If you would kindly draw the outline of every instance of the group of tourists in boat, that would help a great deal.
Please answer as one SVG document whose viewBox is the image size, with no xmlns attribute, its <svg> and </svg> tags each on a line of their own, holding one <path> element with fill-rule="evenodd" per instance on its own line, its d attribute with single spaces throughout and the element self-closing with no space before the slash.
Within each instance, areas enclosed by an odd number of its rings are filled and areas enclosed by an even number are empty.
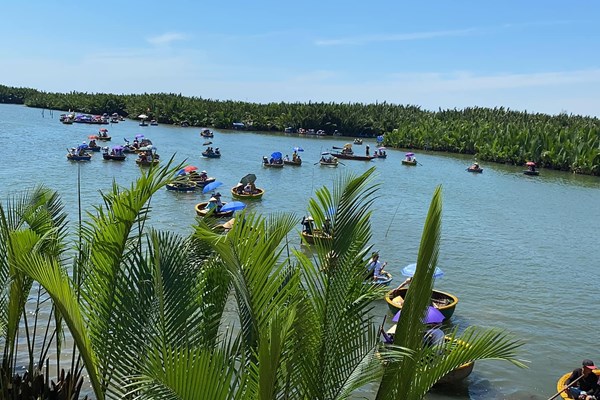
<svg viewBox="0 0 600 400">
<path fill-rule="evenodd" d="M 333 235 L 331 221 L 328 217 L 324 220 L 322 226 L 318 228 L 314 226 L 314 221 L 313 217 L 309 215 L 302 218 L 301 224 L 303 227 L 301 232 L 301 236 L 304 243 L 309 244 L 314 244 L 320 241 L 330 241 L 333 239 Z"/>
<path fill-rule="evenodd" d="M 84 143 L 83 143 L 76 148 L 74 147 L 68 149 L 67 158 L 70 161 L 90 161 L 92 156 L 91 153 L 87 152 L 88 146 L 88 145 Z"/>
<path fill-rule="evenodd" d="M 337 157 L 335 157 L 329 152 L 321 152 L 321 157 L 319 162 L 321 166 L 326 166 L 337 167 L 338 163 L 338 161 Z"/>
<path fill-rule="evenodd" d="M 206 148 L 206 149 L 203 153 L 202 151 L 202 156 L 206 158 L 219 158 L 221 157 L 221 153 L 219 148 L 218 147 L 214 149 L 210 146 Z"/>
<path fill-rule="evenodd" d="M 97 135 L 97 140 L 105 141 L 109 141 L 111 140 L 111 136 L 108 135 L 108 129 L 104 128 L 103 128 L 101 129 L 100 129 Z"/>
<path fill-rule="evenodd" d="M 231 196 L 238 199 L 255 200 L 261 199 L 265 191 L 265 190 L 256 186 L 256 174 L 248 174 L 241 178 L 238 184 L 231 188 Z"/>
<path fill-rule="evenodd" d="M 415 166 L 417 165 L 417 161 L 415 156 L 413 152 L 409 152 L 405 154 L 405 158 L 402 160 L 402 164 L 404 165 Z"/>
<path fill-rule="evenodd" d="M 102 148 L 103 154 L 103 160 L 123 161 L 126 159 L 126 155 L 124 153 L 124 148 L 121 146 L 114 146 L 110 151 L 108 147 L 104 147 Z"/>
<path fill-rule="evenodd" d="M 200 136 L 204 138 L 213 138 L 214 136 L 213 132 L 210 130 L 206 128 L 201 131 Z"/>
<path fill-rule="evenodd" d="M 302 164 L 302 160 L 300 156 L 297 151 L 298 150 L 294 150 L 291 160 L 287 154 L 283 159 L 284 164 L 286 165 L 290 165 L 299 166 Z"/>
<path fill-rule="evenodd" d="M 149 166 L 158 164 L 160 156 L 156 152 L 156 148 L 152 147 L 151 149 L 145 150 L 138 150 L 138 159 L 136 159 L 136 164 L 143 166 Z"/>
<path fill-rule="evenodd" d="M 273 152 L 275 153 L 272 153 L 270 158 L 267 158 L 267 156 L 263 156 L 262 163 L 264 167 L 282 168 L 284 165 L 284 161 L 282 157 L 282 153 L 278 152 Z"/>
</svg>

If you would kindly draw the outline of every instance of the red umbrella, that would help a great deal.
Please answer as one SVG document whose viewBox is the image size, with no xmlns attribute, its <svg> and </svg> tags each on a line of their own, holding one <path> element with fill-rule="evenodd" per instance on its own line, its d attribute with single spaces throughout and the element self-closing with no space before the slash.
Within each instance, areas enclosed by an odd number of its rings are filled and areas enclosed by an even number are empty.
<svg viewBox="0 0 600 400">
<path fill-rule="evenodd" d="M 90 139 L 94 139 L 94 140 L 99 138 L 95 135 L 91 135 L 87 137 Z"/>
<path fill-rule="evenodd" d="M 535 162 L 530 161 L 525 163 L 527 164 L 525 165 L 530 166 L 534 166 L 536 165 Z"/>
<path fill-rule="evenodd" d="M 184 171 L 189 173 L 190 172 L 198 170 L 198 167 L 194 166 L 186 166 L 184 169 Z"/>
<path fill-rule="evenodd" d="M 107 132 L 108 130 L 109 129 L 103 128 L 99 130 L 102 132 Z"/>
</svg>

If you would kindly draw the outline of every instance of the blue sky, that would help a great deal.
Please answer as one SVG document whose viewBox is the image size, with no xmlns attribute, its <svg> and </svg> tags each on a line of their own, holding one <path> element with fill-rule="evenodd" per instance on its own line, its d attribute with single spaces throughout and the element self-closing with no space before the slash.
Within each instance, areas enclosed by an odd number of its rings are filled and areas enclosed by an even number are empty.
<svg viewBox="0 0 600 400">
<path fill-rule="evenodd" d="M 52 91 L 72 91 L 124 93 L 171 92 L 206 98 L 262 102 L 281 101 L 387 102 L 420 106 L 424 109 L 504 106 L 512 109 L 555 114 L 562 112 L 600 116 L 600 2 L 592 1 L 386 1 L 202 1 L 91 1 L 3 1 L 0 32 L 0 83 Z"/>
</svg>

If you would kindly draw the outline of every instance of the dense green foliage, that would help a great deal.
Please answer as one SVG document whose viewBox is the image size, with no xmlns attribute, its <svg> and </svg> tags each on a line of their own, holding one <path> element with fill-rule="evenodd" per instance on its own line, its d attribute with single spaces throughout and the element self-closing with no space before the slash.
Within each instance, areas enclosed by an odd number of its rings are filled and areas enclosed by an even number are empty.
<svg viewBox="0 0 600 400">
<path fill-rule="evenodd" d="M 114 187 L 80 226 L 75 243 L 69 243 L 66 218 L 58 195 L 43 187 L 16 197 L 0 210 L 0 346 L 3 352 L 0 374 L 0 399 L 78 399 L 84 374 L 96 399 L 244 399 L 349 399 L 367 384 L 378 385 L 384 372 L 389 379 L 381 385 L 380 398 L 421 399 L 438 379 L 463 363 L 484 359 L 505 360 L 522 367 L 515 354 L 522 343 L 497 330 L 470 327 L 460 338 L 469 346 L 441 345 L 435 349 L 424 346 L 422 317 L 429 302 L 441 231 L 441 189 L 436 191 L 424 230 L 418 258 L 419 266 L 408 292 L 400 328 L 411 327 L 409 338 L 391 350 L 380 346 L 377 322 L 370 311 L 385 290 L 363 283 L 371 236 L 371 210 L 378 189 L 371 179 L 374 167 L 359 176 L 340 177 L 332 190 L 320 188 L 307 207 L 318 223 L 330 218 L 334 240 L 316 243 L 314 255 L 288 248 L 288 238 L 299 222 L 295 215 L 279 213 L 264 217 L 251 213 L 239 214 L 231 232 L 219 233 L 210 219 L 198 220 L 190 237 L 155 230 L 148 226 L 151 199 L 182 166 L 171 164 L 145 172 L 130 188 Z M 59 387 L 52 393 L 48 381 L 49 365 L 65 367 L 76 373 L 59 379 Z M 73 353 L 61 364 L 63 328 L 68 332 Z M 14 385 L 24 364 L 34 385 Z M 53 313 L 34 312 L 43 305 Z"/>
<path fill-rule="evenodd" d="M 283 131 L 286 127 L 324 130 L 328 135 L 337 131 L 350 136 L 375 136 L 385 134 L 385 145 L 392 147 L 433 150 L 475 155 L 480 160 L 521 165 L 528 161 L 539 163 L 542 167 L 600 176 L 600 120 L 596 118 L 562 114 L 555 116 L 513 111 L 502 108 L 469 108 L 462 110 L 425 111 L 415 106 L 406 106 L 383 103 L 374 104 L 348 103 L 276 103 L 262 104 L 234 101 L 222 101 L 183 96 L 179 94 L 136 94 L 126 95 L 79 93 L 47 93 L 32 89 L 14 88 L 0 85 L 0 103 L 26 104 L 31 107 L 48 108 L 98 114 L 111 113 L 134 117 L 143 113 L 161 123 L 176 124 L 187 121 L 193 126 L 208 126 L 229 129 L 234 122 L 243 122 L 249 129 Z"/>
</svg>

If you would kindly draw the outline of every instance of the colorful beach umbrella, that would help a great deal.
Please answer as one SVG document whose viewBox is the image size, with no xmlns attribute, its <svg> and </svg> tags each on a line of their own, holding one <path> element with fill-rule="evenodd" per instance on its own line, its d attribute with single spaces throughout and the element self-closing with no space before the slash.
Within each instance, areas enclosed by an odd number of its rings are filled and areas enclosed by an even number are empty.
<svg viewBox="0 0 600 400">
<path fill-rule="evenodd" d="M 219 187 L 224 183 L 221 182 L 212 182 L 204 186 L 203 191 L 204 195 L 205 194 Z"/>
<path fill-rule="evenodd" d="M 221 208 L 221 212 L 233 211 L 237 211 L 242 210 L 247 206 L 242 202 L 238 201 L 231 201 L 226 204 Z"/>
<path fill-rule="evenodd" d="M 188 173 L 194 171 L 198 170 L 198 167 L 194 166 L 186 166 L 183 170 Z"/>
<path fill-rule="evenodd" d="M 402 269 L 402 275 L 409 277 L 410 277 L 414 276 L 416 269 L 417 264 L 413 263 L 408 265 Z M 439 267 L 435 267 L 435 270 L 433 276 L 435 278 L 441 278 L 444 274 L 444 273 Z"/>
<path fill-rule="evenodd" d="M 445 317 L 438 309 L 432 306 L 428 306 L 425 316 L 422 321 L 425 324 L 438 324 L 444 321 Z M 398 322 L 401 314 L 401 310 L 394 315 L 392 322 Z"/>
</svg>

